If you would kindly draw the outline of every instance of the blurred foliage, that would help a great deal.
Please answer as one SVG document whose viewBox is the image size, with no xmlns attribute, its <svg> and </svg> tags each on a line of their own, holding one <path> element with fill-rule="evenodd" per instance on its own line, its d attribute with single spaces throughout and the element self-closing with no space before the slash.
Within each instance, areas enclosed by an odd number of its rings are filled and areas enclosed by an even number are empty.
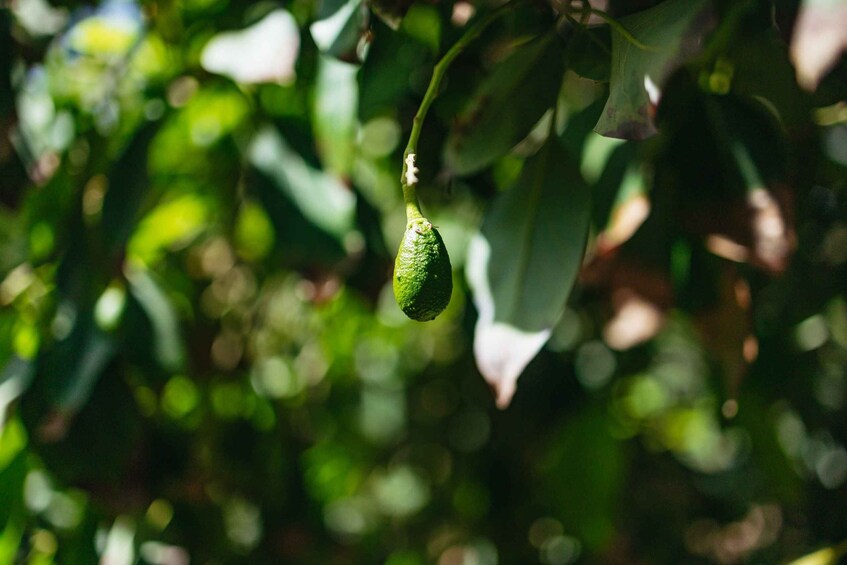
<svg viewBox="0 0 847 565">
<path fill-rule="evenodd" d="M 439 319 L 422 325 L 404 318 L 391 297 L 391 264 L 405 224 L 399 181 L 403 143 L 437 60 L 490 5 L 456 0 L 429 2 L 161 0 L 6 0 L 0 11 L 0 564 L 385 563 L 390 565 L 532 563 L 836 563 L 844 553 L 847 530 L 847 67 L 847 10 L 843 2 L 682 0 L 586 3 L 518 1 L 461 54 L 449 71 L 419 142 L 420 194 L 429 218 L 440 227 L 456 270 L 452 304 Z M 506 362 L 518 384 L 496 403 L 479 368 Z"/>
</svg>

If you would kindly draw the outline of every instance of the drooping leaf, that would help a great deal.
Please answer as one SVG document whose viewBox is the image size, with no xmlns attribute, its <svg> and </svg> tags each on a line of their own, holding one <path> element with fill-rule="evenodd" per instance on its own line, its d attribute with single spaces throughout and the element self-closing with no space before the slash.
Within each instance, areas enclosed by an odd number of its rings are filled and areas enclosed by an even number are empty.
<svg viewBox="0 0 847 565">
<path fill-rule="evenodd" d="M 166 371 L 174 372 L 180 369 L 184 364 L 185 359 L 184 342 L 180 331 L 178 317 L 168 297 L 151 274 L 142 268 L 136 267 L 127 267 L 126 273 L 130 292 L 146 314 L 152 327 L 152 352 L 159 365 Z"/>
<path fill-rule="evenodd" d="M 666 80 L 675 70 L 700 49 L 703 37 L 712 22 L 711 4 L 706 0 L 667 0 L 655 7 L 620 19 L 620 23 L 641 45 L 635 45 L 617 30 L 612 31 L 610 94 L 602 115 L 594 130 L 602 135 L 627 139 L 643 139 L 656 133 L 653 115 Z"/>
<path fill-rule="evenodd" d="M 247 151 L 248 160 L 261 172 L 273 180 L 278 189 L 297 206 L 304 216 L 318 227 L 341 240 L 352 228 L 355 211 L 355 196 L 337 178 L 330 174 L 313 168 L 299 155 L 292 150 L 278 133 L 271 128 L 264 128 L 256 135 Z"/>
<path fill-rule="evenodd" d="M 346 60 L 355 58 L 356 47 L 363 32 L 367 27 L 368 19 L 368 11 L 363 5 L 361 0 L 338 0 L 325 3 L 321 17 L 310 26 L 310 33 L 315 43 L 323 53 Z"/>
<path fill-rule="evenodd" d="M 488 382 L 496 389 L 498 406 L 507 407 L 514 392 L 519 375 L 548 339 L 552 329 L 561 315 L 581 263 L 590 212 L 588 188 L 579 173 L 578 166 L 557 140 L 549 140 L 539 153 L 528 160 L 515 186 L 498 197 L 487 212 L 481 231 L 472 241 L 468 250 L 467 275 L 479 315 L 475 330 L 474 351 L 478 367 Z"/>
<path fill-rule="evenodd" d="M 63 359 L 55 357 L 54 362 L 70 361 L 70 365 L 65 365 L 56 375 L 60 377 L 54 398 L 54 403 L 56 407 L 68 412 L 72 413 L 82 408 L 88 399 L 92 389 L 115 353 L 116 345 L 113 336 L 103 332 L 93 324 L 85 323 L 81 328 L 80 347 L 72 352 L 65 350 L 69 358 Z"/>
<path fill-rule="evenodd" d="M 118 256 L 131 235 L 143 211 L 143 207 L 150 194 L 150 184 L 147 166 L 147 153 L 162 123 L 150 122 L 143 125 L 135 134 L 109 172 L 107 183 L 108 189 L 103 199 L 101 227 L 104 240 L 110 243 L 111 247 L 109 250 L 113 256 Z"/>
<path fill-rule="evenodd" d="M 478 88 L 470 102 L 458 117 L 446 140 L 444 158 L 446 166 L 453 172 L 460 175 L 476 172 L 507 152 L 526 136 L 542 116 L 555 102 L 562 77 L 562 58 L 559 43 L 554 35 L 545 35 L 518 48 L 489 75 Z"/>
<path fill-rule="evenodd" d="M 203 50 L 201 64 L 207 71 L 229 77 L 238 82 L 247 84 L 264 83 L 289 83 L 294 79 L 295 73 L 294 67 L 299 51 L 300 39 L 297 24 L 292 15 L 285 10 L 279 9 L 271 12 L 256 24 L 239 31 L 221 33 L 212 38 Z"/>
<path fill-rule="evenodd" d="M 847 2 L 835 0 L 803 0 L 796 22 L 791 43 L 791 57 L 796 68 L 798 83 L 807 90 L 814 91 L 822 79 L 837 63 L 841 54 L 847 50 Z"/>
<path fill-rule="evenodd" d="M 30 430 L 43 425 L 56 415 L 62 415 L 56 421 L 66 421 L 84 407 L 107 366 L 117 352 L 116 340 L 113 334 L 102 329 L 96 324 L 93 304 L 80 305 L 66 299 L 59 307 L 61 324 L 70 326 L 67 334 L 50 347 L 42 350 L 37 361 L 36 371 L 28 392 L 22 397 L 21 406 L 24 422 Z M 48 435 L 55 439 L 62 437 L 66 425 L 48 426 L 52 430 Z"/>
<path fill-rule="evenodd" d="M 355 122 L 357 107 L 357 99 L 358 93 L 356 75 L 358 70 L 356 66 L 327 57 L 321 57 L 318 68 L 317 81 L 315 87 L 315 97 L 313 121 L 318 149 L 327 170 L 340 176 L 349 175 L 353 160 Z"/>
</svg>

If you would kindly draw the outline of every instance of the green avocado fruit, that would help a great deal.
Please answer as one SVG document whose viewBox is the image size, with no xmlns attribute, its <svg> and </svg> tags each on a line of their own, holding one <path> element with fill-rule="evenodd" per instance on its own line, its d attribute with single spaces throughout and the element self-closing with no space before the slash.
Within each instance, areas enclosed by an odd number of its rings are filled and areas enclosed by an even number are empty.
<svg viewBox="0 0 847 565">
<path fill-rule="evenodd" d="M 421 322 L 432 320 L 442 312 L 449 304 L 452 292 L 452 268 L 447 250 L 439 233 L 425 217 L 409 221 L 395 261 L 393 284 L 395 298 L 402 311 L 410 318 Z"/>
</svg>

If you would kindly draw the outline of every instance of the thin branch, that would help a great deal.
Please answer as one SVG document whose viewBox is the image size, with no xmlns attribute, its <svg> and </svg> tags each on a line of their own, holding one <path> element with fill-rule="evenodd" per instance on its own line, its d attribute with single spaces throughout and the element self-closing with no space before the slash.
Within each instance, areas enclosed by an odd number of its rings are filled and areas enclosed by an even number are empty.
<svg viewBox="0 0 847 565">
<path fill-rule="evenodd" d="M 489 25 L 500 16 L 522 0 L 510 0 L 492 11 L 473 25 L 445 54 L 434 67 L 431 79 L 422 101 L 414 118 L 409 140 L 403 156 L 403 166 L 401 178 L 408 220 L 422 217 L 415 192 L 416 179 L 414 170 L 410 176 L 409 174 L 414 164 L 417 153 L 417 145 L 426 115 L 440 88 L 441 82 L 452 61 Z M 407 183 L 407 179 L 415 182 Z"/>
</svg>

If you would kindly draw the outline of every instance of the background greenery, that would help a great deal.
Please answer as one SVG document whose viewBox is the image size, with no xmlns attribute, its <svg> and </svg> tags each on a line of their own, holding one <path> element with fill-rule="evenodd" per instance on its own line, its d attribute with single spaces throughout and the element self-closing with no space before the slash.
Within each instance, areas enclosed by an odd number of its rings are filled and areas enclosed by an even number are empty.
<svg viewBox="0 0 847 565">
<path fill-rule="evenodd" d="M 450 69 L 419 141 L 420 197 L 450 250 L 456 280 L 452 303 L 439 319 L 422 325 L 403 318 L 390 293 L 393 256 L 405 225 L 399 180 L 404 142 L 436 61 L 490 5 L 458 2 L 251 2 L 219 0 L 5 1 L 0 14 L 0 563 L 360 563 L 478 565 L 501 563 L 778 563 L 813 553 L 804 564 L 836 563 L 847 537 L 847 129 L 844 1 L 670 1 L 651 12 L 651 1 L 596 3 L 616 18 L 613 25 L 566 3 L 520 0 L 462 53 Z M 509 296 L 527 303 L 514 316 L 546 308 L 551 338 L 524 370 L 511 405 L 500 411 L 473 358 L 475 307 L 465 274 L 483 218 L 496 263 L 528 269 Z M 538 216 L 521 217 L 535 187 L 543 200 Z M 558 108 L 548 148 L 556 158 L 541 161 L 553 106 Z M 801 18 L 819 17 L 815 32 L 800 39 Z M 814 68 L 815 46 L 836 63 Z M 661 102 L 651 98 L 647 77 L 661 89 Z"/>
</svg>

